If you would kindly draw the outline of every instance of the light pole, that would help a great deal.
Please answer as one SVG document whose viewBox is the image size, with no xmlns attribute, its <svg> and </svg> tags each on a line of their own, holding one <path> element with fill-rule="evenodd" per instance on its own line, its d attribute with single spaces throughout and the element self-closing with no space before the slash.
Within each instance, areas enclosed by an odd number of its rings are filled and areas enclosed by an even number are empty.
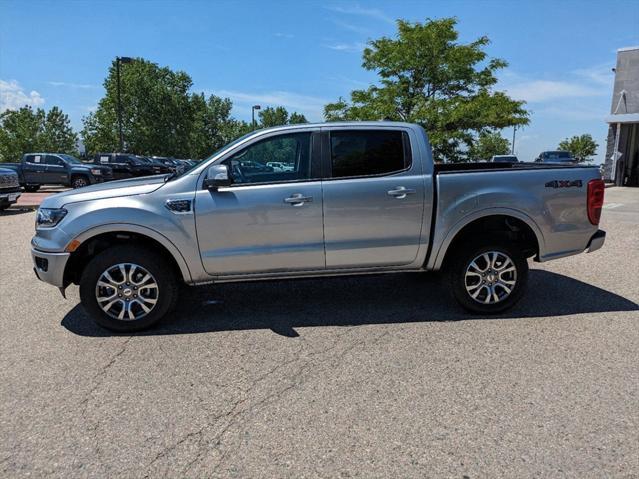
<svg viewBox="0 0 639 479">
<path fill-rule="evenodd" d="M 254 129 L 256 125 L 255 122 L 255 110 L 259 110 L 261 109 L 261 105 L 253 105 L 252 108 L 252 126 Z"/>
<path fill-rule="evenodd" d="M 130 63 L 134 60 L 129 57 L 116 57 L 116 70 L 117 84 L 116 88 L 117 92 L 117 114 L 119 134 L 119 151 L 122 152 L 124 151 L 124 141 L 122 123 L 122 108 L 121 101 L 120 68 L 120 63 L 127 64 L 125 63 Z"/>
<path fill-rule="evenodd" d="M 514 125 L 513 128 L 513 138 L 511 148 L 511 155 L 514 155 L 515 143 L 515 138 L 517 125 Z"/>
</svg>

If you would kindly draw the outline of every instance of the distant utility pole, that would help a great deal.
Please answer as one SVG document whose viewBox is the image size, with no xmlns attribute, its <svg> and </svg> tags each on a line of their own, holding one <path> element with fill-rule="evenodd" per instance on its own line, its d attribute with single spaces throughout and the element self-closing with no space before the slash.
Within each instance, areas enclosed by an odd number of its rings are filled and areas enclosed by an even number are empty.
<svg viewBox="0 0 639 479">
<path fill-rule="evenodd" d="M 261 105 L 256 105 L 252 106 L 252 128 L 255 128 L 256 125 L 255 120 L 255 110 L 259 110 L 261 109 Z"/>
<path fill-rule="evenodd" d="M 133 59 L 129 57 L 116 57 L 116 79 L 117 87 L 116 85 L 117 95 L 117 114 L 119 134 L 119 151 L 122 152 L 124 151 L 124 140 L 122 122 L 121 90 L 120 69 L 120 63 L 129 63 L 133 62 Z"/>
<path fill-rule="evenodd" d="M 515 138 L 517 126 L 518 125 L 514 125 L 513 130 L 513 137 L 511 147 L 511 155 L 514 155 L 515 145 Z"/>
</svg>

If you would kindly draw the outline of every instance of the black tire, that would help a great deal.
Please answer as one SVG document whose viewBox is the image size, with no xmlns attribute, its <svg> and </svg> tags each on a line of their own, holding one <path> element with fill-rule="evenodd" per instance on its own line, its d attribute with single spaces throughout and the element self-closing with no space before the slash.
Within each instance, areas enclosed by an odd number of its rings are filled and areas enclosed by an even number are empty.
<svg viewBox="0 0 639 479">
<path fill-rule="evenodd" d="M 90 184 L 87 178 L 87 177 L 80 175 L 76 176 L 73 176 L 71 180 L 71 185 L 73 189 L 75 189 L 87 186 Z"/>
<path fill-rule="evenodd" d="M 123 246 L 114 246 L 96 255 L 88 264 L 82 274 L 80 282 L 80 296 L 82 304 L 87 312 L 97 324 L 107 329 L 119 332 L 132 332 L 146 329 L 160 321 L 174 306 L 178 297 L 178 284 L 171 266 L 158 254 L 148 249 L 138 246 Z M 157 294 L 156 303 L 148 313 L 139 319 L 123 320 L 115 318 L 106 313 L 99 304 L 96 295 L 97 283 L 104 272 L 118 264 L 135 264 L 149 272 L 157 284 Z"/>
<path fill-rule="evenodd" d="M 27 192 L 31 193 L 36 192 L 40 189 L 40 185 L 26 185 L 25 187 L 24 185 L 25 192 Z"/>
<path fill-rule="evenodd" d="M 0 204 L 0 211 L 3 211 L 9 208 L 10 204 Z"/>
<path fill-rule="evenodd" d="M 527 259 L 516 245 L 504 242 L 466 248 L 459 251 L 450 263 L 447 270 L 449 287 L 454 297 L 462 307 L 471 312 L 479 314 L 496 314 L 504 311 L 515 305 L 525 292 L 528 276 L 528 266 Z M 491 275 L 490 272 L 498 269 L 489 269 L 484 276 L 473 274 L 476 269 L 471 267 L 471 263 L 478 258 L 477 265 L 483 270 L 486 252 L 492 261 L 492 253 L 498 253 L 496 261 L 503 261 L 500 265 L 504 271 L 511 268 L 501 266 L 506 263 L 503 259 L 504 255 L 510 259 L 515 269 L 514 287 L 511 287 L 510 293 L 505 293 L 509 285 L 494 285 L 493 289 L 499 299 L 495 301 L 492 293 L 490 303 L 485 303 L 486 297 L 490 291 L 490 280 L 498 279 L 513 282 L 512 272 Z M 469 268 L 471 272 L 467 278 L 466 274 Z M 473 298 L 472 293 L 477 295 L 477 299 Z M 486 282 L 481 285 L 478 283 L 482 281 Z M 478 294 L 477 289 L 483 289 Z M 471 289 L 470 293 L 466 287 Z"/>
</svg>

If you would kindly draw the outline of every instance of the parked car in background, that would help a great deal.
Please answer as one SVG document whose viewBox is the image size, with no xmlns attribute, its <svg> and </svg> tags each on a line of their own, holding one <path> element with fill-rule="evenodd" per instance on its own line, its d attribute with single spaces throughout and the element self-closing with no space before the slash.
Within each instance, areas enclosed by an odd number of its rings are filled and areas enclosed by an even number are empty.
<svg viewBox="0 0 639 479">
<path fill-rule="evenodd" d="M 491 158 L 490 162 L 503 163 L 518 163 L 519 161 L 516 155 L 495 155 Z"/>
<path fill-rule="evenodd" d="M 151 159 L 162 164 L 172 172 L 176 172 L 178 168 L 181 165 L 180 162 L 173 158 L 164 157 L 158 156 L 152 156 Z"/>
<path fill-rule="evenodd" d="M 83 307 L 100 325 L 118 331 L 133 331 L 152 326 L 174 307 L 181 284 L 193 285 L 223 282 L 365 274 L 445 271 L 449 290 L 463 307 L 478 314 L 497 314 L 515 305 L 526 289 L 529 257 L 542 262 L 601 248 L 606 234 L 598 228 L 604 197 L 604 185 L 597 168 L 502 163 L 434 164 L 427 134 L 420 125 L 390 122 L 348 122 L 293 125 L 255 131 L 235 141 L 183 175 L 143 178 L 57 194 L 45 199 L 37 213 L 35 235 L 31 241 L 34 271 L 38 278 L 64 290 L 70 283 L 78 284 Z M 258 171 L 253 165 L 273 162 L 275 153 L 294 166 L 293 172 Z"/>
<path fill-rule="evenodd" d="M 577 163 L 571 152 L 565 151 L 543 151 L 535 160 L 535 162 L 538 162 L 550 164 L 559 164 L 568 165 Z"/>
<path fill-rule="evenodd" d="M 268 162 L 267 161 L 266 166 L 272 168 L 274 172 L 278 172 L 293 171 L 294 169 L 294 165 L 281 162 Z"/>
<path fill-rule="evenodd" d="M 96 165 L 84 163 L 77 158 L 70 155 L 59 153 L 28 153 L 22 156 L 21 163 L 3 163 L 2 166 L 12 169 L 18 174 L 20 186 L 30 193 L 36 191 L 43 185 L 60 185 L 78 188 L 110 180 L 113 176 L 111 168 L 105 165 Z"/>
<path fill-rule="evenodd" d="M 0 211 L 7 209 L 10 205 L 15 203 L 21 195 L 21 189 L 17 172 L 11 169 L 3 168 L 0 163 Z"/>
<path fill-rule="evenodd" d="M 137 155 L 135 156 L 143 162 L 147 163 L 155 167 L 159 168 L 159 173 L 164 174 L 172 172 L 172 170 L 162 162 L 156 159 L 145 156 Z"/>
<path fill-rule="evenodd" d="M 160 174 L 164 172 L 159 165 L 155 165 L 150 162 L 142 160 L 135 155 L 126 153 L 99 153 L 94 155 L 93 160 L 95 164 L 106 166 L 107 164 L 112 170 L 114 179 L 122 179 Z"/>
</svg>

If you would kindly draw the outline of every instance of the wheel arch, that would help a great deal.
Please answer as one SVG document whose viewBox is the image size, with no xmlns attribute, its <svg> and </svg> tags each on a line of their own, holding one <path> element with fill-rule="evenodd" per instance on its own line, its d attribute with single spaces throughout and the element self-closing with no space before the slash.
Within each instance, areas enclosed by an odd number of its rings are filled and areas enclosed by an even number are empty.
<svg viewBox="0 0 639 479">
<path fill-rule="evenodd" d="M 74 238 L 81 243 L 72 253 L 65 267 L 64 282 L 65 286 L 72 283 L 78 284 L 81 275 L 89 259 L 113 245 L 137 243 L 147 246 L 161 253 L 163 257 L 167 258 L 175 272 L 181 280 L 187 283 L 192 283 L 191 274 L 185 259 L 177 248 L 168 238 L 153 230 L 142 226 L 127 224 L 110 224 L 96 227 L 86 231 Z"/>
<path fill-rule="evenodd" d="M 439 270 L 444 266 L 451 253 L 463 243 L 472 238 L 476 238 L 478 234 L 501 234 L 516 242 L 523 241 L 527 252 L 527 257 L 538 257 L 544 249 L 544 238 L 542 232 L 531 218 L 520 211 L 502 208 L 481 211 L 463 218 L 450 229 L 431 261 L 430 269 Z"/>
</svg>

